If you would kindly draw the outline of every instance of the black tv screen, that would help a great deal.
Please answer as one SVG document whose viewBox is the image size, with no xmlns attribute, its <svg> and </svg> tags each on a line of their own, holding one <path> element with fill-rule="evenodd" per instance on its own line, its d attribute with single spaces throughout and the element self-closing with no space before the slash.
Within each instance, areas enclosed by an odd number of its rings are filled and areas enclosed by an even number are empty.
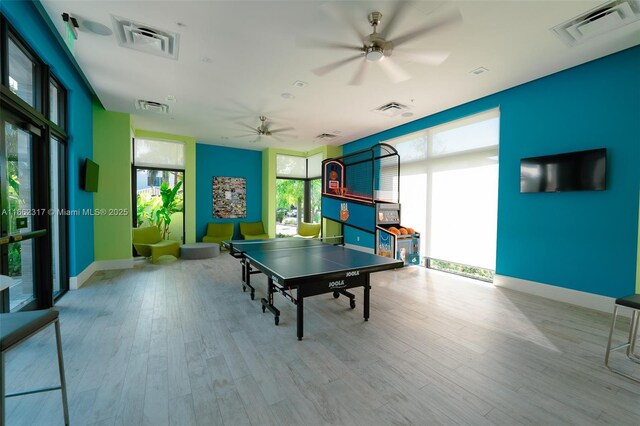
<svg viewBox="0 0 640 426">
<path fill-rule="evenodd" d="M 99 165 L 87 158 L 85 161 L 83 173 L 82 178 L 82 187 L 85 191 L 92 192 L 98 192 L 99 170 Z"/>
<path fill-rule="evenodd" d="M 520 178 L 520 193 L 542 192 L 584 191 L 591 190 L 598 191 L 606 189 L 606 148 L 551 155 L 521 159 Z"/>
</svg>

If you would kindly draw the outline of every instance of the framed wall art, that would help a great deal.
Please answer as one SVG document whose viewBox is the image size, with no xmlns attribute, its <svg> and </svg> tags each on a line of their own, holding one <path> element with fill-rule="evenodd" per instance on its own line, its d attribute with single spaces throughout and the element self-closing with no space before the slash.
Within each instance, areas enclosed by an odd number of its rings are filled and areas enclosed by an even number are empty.
<svg viewBox="0 0 640 426">
<path fill-rule="evenodd" d="M 213 216 L 213 218 L 246 218 L 246 178 L 226 177 L 214 176 L 212 180 Z"/>
</svg>

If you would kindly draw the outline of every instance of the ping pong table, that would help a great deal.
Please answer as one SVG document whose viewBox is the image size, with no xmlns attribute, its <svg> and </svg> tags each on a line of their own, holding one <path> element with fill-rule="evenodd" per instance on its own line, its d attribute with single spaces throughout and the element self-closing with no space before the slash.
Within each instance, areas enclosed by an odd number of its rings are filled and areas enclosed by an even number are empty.
<svg viewBox="0 0 640 426">
<path fill-rule="evenodd" d="M 344 295 L 349 298 L 351 309 L 355 308 L 355 296 L 346 289 L 364 287 L 364 321 L 369 319 L 370 273 L 403 267 L 403 261 L 388 258 L 338 245 L 326 243 L 313 239 L 286 238 L 286 239 L 250 240 L 235 240 L 223 242 L 233 257 L 240 259 L 242 270 L 243 291 L 248 287 L 251 291 L 251 298 L 254 299 L 255 290 L 251 283 L 251 275 L 257 273 L 265 274 L 268 282 L 267 297 L 261 299 L 263 313 L 268 309 L 274 316 L 275 325 L 279 324 L 280 311 L 274 306 L 273 293 L 280 293 L 297 306 L 297 336 L 300 341 L 303 336 L 303 318 L 304 298 L 320 294 L 333 293 L 334 298 Z"/>
</svg>

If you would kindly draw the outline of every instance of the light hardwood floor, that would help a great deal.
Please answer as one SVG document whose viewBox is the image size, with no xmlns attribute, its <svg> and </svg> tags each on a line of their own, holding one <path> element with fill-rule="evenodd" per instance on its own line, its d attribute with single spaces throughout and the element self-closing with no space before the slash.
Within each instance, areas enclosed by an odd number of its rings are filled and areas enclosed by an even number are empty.
<svg viewBox="0 0 640 426">
<path fill-rule="evenodd" d="M 372 275 L 371 321 L 362 322 L 362 291 L 357 291 L 357 308 L 350 311 L 347 299 L 321 295 L 305 300 L 305 339 L 296 341 L 295 306 L 276 295 L 276 304 L 282 311 L 280 325 L 274 327 L 272 314 L 262 313 L 259 300 L 267 284 L 263 275 L 252 276 L 257 289 L 255 302 L 241 290 L 239 263 L 225 253 L 206 261 L 179 261 L 163 265 L 140 264 L 131 270 L 100 272 L 79 290 L 70 292 L 59 302 L 72 425 L 250 425 L 262 424 L 285 425 L 348 424 L 360 425 L 415 424 L 528 425 L 590 424 L 640 425 L 640 384 L 611 373 L 602 365 L 610 315 L 494 287 L 416 267 Z M 53 330 L 48 330 L 7 354 L 7 391 L 57 383 Z M 62 425 L 59 392 L 7 399 L 8 425 Z"/>
</svg>

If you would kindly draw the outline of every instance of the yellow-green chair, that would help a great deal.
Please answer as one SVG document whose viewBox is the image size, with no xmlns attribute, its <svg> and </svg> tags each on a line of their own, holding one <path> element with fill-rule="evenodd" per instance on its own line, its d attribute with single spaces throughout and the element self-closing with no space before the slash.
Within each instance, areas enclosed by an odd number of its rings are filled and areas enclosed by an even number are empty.
<svg viewBox="0 0 640 426">
<path fill-rule="evenodd" d="M 152 263 L 156 263 L 159 257 L 165 255 L 171 255 L 177 258 L 179 257 L 180 245 L 178 241 L 163 239 L 157 226 L 148 226 L 150 227 L 137 228 L 133 228 L 132 233 L 132 241 L 137 253 L 142 256 L 147 257 L 151 257 Z"/>
<path fill-rule="evenodd" d="M 222 242 L 224 241 L 233 240 L 234 225 L 231 221 L 230 223 L 208 223 L 207 228 L 207 232 L 201 241 L 208 243 L 218 243 L 222 248 Z"/>
<path fill-rule="evenodd" d="M 321 223 L 312 223 L 300 222 L 297 229 L 297 234 L 293 237 L 308 238 L 318 238 L 320 233 L 321 227 Z"/>
<path fill-rule="evenodd" d="M 261 222 L 240 222 L 239 226 L 241 234 L 245 240 L 249 240 L 268 239 L 269 235 L 264 231 L 263 223 Z"/>
</svg>

